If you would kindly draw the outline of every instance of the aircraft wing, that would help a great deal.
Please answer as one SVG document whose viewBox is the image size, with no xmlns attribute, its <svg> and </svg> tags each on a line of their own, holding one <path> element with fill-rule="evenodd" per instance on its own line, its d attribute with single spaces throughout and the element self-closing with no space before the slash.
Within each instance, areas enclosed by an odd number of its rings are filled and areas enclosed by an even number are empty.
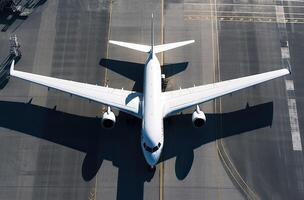
<svg viewBox="0 0 304 200">
<path fill-rule="evenodd" d="M 10 71 L 10 75 L 27 81 L 51 88 L 53 88 L 67 93 L 100 103 L 111 106 L 119 110 L 130 114 L 139 118 L 142 118 L 140 107 L 140 102 L 142 98 L 142 94 L 136 92 L 116 89 L 78 82 L 56 78 L 39 75 L 20 71 L 14 70 L 14 60 L 11 65 Z"/>
<path fill-rule="evenodd" d="M 250 76 L 235 79 L 214 83 L 201 86 L 178 90 L 165 92 L 163 94 L 162 99 L 164 103 L 164 117 L 175 114 L 185 109 L 198 104 L 212 100 L 216 98 L 251 86 L 267 81 L 283 76 L 291 72 L 287 69 L 280 69 L 282 70 L 277 70 Z"/>
</svg>

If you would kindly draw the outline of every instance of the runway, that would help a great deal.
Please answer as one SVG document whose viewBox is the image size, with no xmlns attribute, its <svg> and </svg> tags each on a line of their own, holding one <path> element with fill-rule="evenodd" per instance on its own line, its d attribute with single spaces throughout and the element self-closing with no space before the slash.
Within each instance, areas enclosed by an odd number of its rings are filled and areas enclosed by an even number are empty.
<svg viewBox="0 0 304 200">
<path fill-rule="evenodd" d="M 299 135 L 302 131 L 303 117 L 301 111 L 303 106 L 301 69 L 302 29 L 300 13 L 304 10 L 304 4 L 300 2 L 238 1 L 216 0 L 190 1 L 162 0 L 158 1 L 117 0 L 63 1 L 41 1 L 29 17 L 10 20 L 0 19 L 1 31 L 0 36 L 0 57 L 2 62 L 8 54 L 8 37 L 16 33 L 21 44 L 22 58 L 16 63 L 16 69 L 39 74 L 129 90 L 142 91 L 142 71 L 147 55 L 108 44 L 109 39 L 136 43 L 149 44 L 151 12 L 155 15 L 155 40 L 157 44 L 195 39 L 194 44 L 158 55 L 167 79 L 166 91 L 190 87 L 282 68 L 286 60 L 282 59 L 289 49 L 292 76 L 263 84 L 201 105 L 201 109 L 207 114 L 207 125 L 201 129 L 193 128 L 191 122 L 192 108 L 165 120 L 165 144 L 161 162 L 154 173 L 148 171 L 140 147 L 140 121 L 116 110 L 117 121 L 115 129 L 106 130 L 101 127 L 100 120 L 104 106 L 56 91 L 43 88 L 12 78 L 0 91 L 0 195 L 1 199 L 161 199 L 300 199 L 303 195 L 303 166 L 302 145 L 294 144 L 297 132 L 295 118 L 299 126 Z M 282 6 L 285 18 L 279 16 L 277 6 Z M 278 25 L 280 20 L 287 26 Z"/>
</svg>

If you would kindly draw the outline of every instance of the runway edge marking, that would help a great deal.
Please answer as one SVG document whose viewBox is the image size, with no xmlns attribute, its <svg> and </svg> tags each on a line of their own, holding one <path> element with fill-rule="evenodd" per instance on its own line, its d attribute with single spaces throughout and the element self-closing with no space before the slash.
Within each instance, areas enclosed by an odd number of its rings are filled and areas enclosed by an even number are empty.
<svg viewBox="0 0 304 200">
<path fill-rule="evenodd" d="M 292 146 L 294 151 L 302 151 L 302 147 L 300 131 L 297 110 L 296 99 L 294 89 L 294 82 L 291 76 L 289 80 L 285 78 L 285 82 L 287 101 L 290 124 L 290 129 L 292 142 Z M 281 46 L 281 53 L 282 65 L 287 68 L 290 69 L 290 51 L 289 47 L 288 36 L 286 26 L 285 12 L 284 7 L 282 2 L 281 0 L 281 5 L 276 5 L 276 13 L 277 23 L 278 29 L 280 33 L 280 39 L 282 43 Z"/>
</svg>

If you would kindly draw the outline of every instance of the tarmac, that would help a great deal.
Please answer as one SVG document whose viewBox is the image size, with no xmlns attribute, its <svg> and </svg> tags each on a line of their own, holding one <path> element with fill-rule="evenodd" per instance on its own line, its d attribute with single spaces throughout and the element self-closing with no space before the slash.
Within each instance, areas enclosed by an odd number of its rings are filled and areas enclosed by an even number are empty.
<svg viewBox="0 0 304 200">
<path fill-rule="evenodd" d="M 193 108 L 165 120 L 165 144 L 161 162 L 154 173 L 148 171 L 140 147 L 140 121 L 116 110 L 117 122 L 115 128 L 110 130 L 103 129 L 100 122 L 104 106 L 56 91 L 44 88 L 13 78 L 1 86 L 0 99 L 0 199 L 157 199 L 301 199 L 304 192 L 303 186 L 304 170 L 301 139 L 303 116 L 301 112 L 303 105 L 301 57 L 303 27 L 297 14 L 303 12 L 304 4 L 300 2 L 238 1 L 217 0 L 191 1 L 165 0 L 157 1 L 118 0 L 62 1 L 40 1 L 28 17 L 1 18 L 0 57 L 3 66 L 9 52 L 9 36 L 16 34 L 21 44 L 22 57 L 16 64 L 16 69 L 54 77 L 124 89 L 142 91 L 142 71 L 147 55 L 108 44 L 109 39 L 136 43 L 149 44 L 151 12 L 155 17 L 155 43 L 159 44 L 194 39 L 194 44 L 158 55 L 167 82 L 166 91 L 190 87 L 282 68 L 289 63 L 292 68 L 292 75 L 241 91 L 201 105 L 201 109 L 207 114 L 207 125 L 199 130 L 192 127 L 191 118 Z M 281 19 L 281 7 L 285 13 L 284 23 L 278 23 Z"/>
</svg>

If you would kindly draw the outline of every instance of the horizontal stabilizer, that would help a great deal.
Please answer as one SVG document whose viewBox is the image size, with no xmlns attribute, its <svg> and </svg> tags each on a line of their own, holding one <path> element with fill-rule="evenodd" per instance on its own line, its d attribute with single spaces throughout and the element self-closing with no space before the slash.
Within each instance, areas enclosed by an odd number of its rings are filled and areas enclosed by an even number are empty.
<svg viewBox="0 0 304 200">
<path fill-rule="evenodd" d="M 153 47 L 154 49 L 154 53 L 158 53 L 162 52 L 176 48 L 190 44 L 196 42 L 193 40 L 189 40 L 187 41 L 172 43 L 171 43 L 160 45 L 158 45 Z"/>
<path fill-rule="evenodd" d="M 136 44 L 134 43 L 130 43 L 118 41 L 109 40 L 109 43 L 120 46 L 134 50 L 147 53 L 151 50 L 151 47 L 147 45 Z"/>
</svg>

